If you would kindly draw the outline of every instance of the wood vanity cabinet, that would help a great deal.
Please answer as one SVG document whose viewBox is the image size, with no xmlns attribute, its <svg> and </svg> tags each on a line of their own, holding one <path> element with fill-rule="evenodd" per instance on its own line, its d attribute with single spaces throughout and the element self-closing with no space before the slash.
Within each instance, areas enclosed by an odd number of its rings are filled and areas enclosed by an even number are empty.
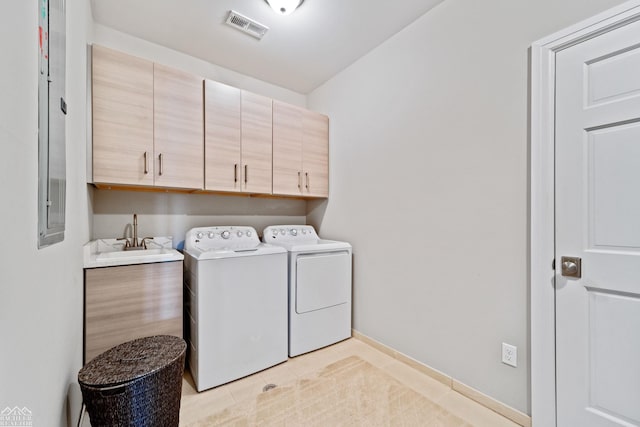
<svg viewBox="0 0 640 427">
<path fill-rule="evenodd" d="M 312 197 L 328 197 L 328 117 L 302 108 L 277 101 L 273 101 L 273 194 Z"/>
<path fill-rule="evenodd" d="M 169 188 L 203 189 L 203 115 L 202 78 L 94 44 L 92 51 L 92 104 L 93 126 L 93 180 L 95 184 L 150 186 Z"/>
<path fill-rule="evenodd" d="M 84 352 L 85 363 L 112 347 L 133 339 L 162 334 L 183 337 L 183 261 L 168 262 L 85 269 Z"/>
<path fill-rule="evenodd" d="M 258 95 L 210 80 L 205 80 L 205 191 L 245 192 L 255 194 L 272 194 L 272 99 Z"/>
</svg>

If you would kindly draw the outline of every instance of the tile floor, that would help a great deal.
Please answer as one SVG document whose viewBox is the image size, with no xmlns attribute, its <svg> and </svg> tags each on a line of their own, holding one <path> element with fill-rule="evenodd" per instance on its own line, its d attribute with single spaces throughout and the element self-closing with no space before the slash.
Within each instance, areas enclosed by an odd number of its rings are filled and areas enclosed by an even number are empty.
<svg viewBox="0 0 640 427">
<path fill-rule="evenodd" d="M 445 385 L 364 343 L 356 339 L 352 338 L 335 345 L 293 358 L 284 363 L 242 379 L 198 394 L 189 373 L 185 373 L 181 405 L 180 424 L 185 425 L 244 400 L 253 398 L 263 391 L 263 387 L 268 384 L 282 385 L 293 382 L 298 378 L 319 370 L 332 363 L 347 357 L 355 355 L 386 372 L 402 383 L 418 392 L 474 426 L 483 427 L 513 427 L 518 425 L 504 417 L 454 391 Z"/>
</svg>

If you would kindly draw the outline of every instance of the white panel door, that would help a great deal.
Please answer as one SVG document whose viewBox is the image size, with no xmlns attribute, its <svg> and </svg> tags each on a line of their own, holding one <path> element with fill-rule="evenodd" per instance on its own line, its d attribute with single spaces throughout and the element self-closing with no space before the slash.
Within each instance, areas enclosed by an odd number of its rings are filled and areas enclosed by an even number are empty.
<svg viewBox="0 0 640 427">
<path fill-rule="evenodd" d="M 556 311 L 557 423 L 558 427 L 640 426 L 640 23 L 635 22 L 559 52 L 556 59 Z M 582 278 L 564 277 L 561 271 L 561 256 L 581 257 L 582 261 Z"/>
</svg>

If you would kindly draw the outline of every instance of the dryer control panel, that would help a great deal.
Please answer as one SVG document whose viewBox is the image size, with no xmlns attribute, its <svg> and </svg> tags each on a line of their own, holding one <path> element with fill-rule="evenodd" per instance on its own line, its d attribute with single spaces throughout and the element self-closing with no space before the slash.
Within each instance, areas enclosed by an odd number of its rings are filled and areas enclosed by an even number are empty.
<svg viewBox="0 0 640 427">
<path fill-rule="evenodd" d="M 264 229 L 263 236 L 263 240 L 268 243 L 312 243 L 317 242 L 319 238 L 313 226 L 307 225 L 282 225 L 280 226 L 270 226 Z"/>
<path fill-rule="evenodd" d="M 217 226 L 213 227 L 204 227 L 194 228 L 188 231 L 185 238 L 185 249 L 188 250 L 196 249 L 202 251 L 207 251 L 223 249 L 229 249 L 234 250 L 254 247 L 259 245 L 260 241 L 254 228 L 246 226 Z"/>
</svg>

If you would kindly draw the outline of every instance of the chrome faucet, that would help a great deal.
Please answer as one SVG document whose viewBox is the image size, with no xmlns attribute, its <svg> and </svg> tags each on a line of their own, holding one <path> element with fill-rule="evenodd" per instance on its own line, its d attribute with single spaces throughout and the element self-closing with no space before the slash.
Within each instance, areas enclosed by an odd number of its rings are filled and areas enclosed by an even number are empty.
<svg viewBox="0 0 640 427">
<path fill-rule="evenodd" d="M 131 241 L 126 237 L 116 239 L 119 240 L 124 240 L 125 242 L 124 250 L 132 250 L 147 249 L 147 240 L 153 240 L 153 237 L 146 237 L 138 242 L 137 221 L 137 214 L 133 213 L 133 219 L 132 236 Z"/>
<path fill-rule="evenodd" d="M 133 215 L 133 240 L 131 246 L 135 248 L 138 247 L 137 228 L 137 215 L 135 212 Z"/>
</svg>

